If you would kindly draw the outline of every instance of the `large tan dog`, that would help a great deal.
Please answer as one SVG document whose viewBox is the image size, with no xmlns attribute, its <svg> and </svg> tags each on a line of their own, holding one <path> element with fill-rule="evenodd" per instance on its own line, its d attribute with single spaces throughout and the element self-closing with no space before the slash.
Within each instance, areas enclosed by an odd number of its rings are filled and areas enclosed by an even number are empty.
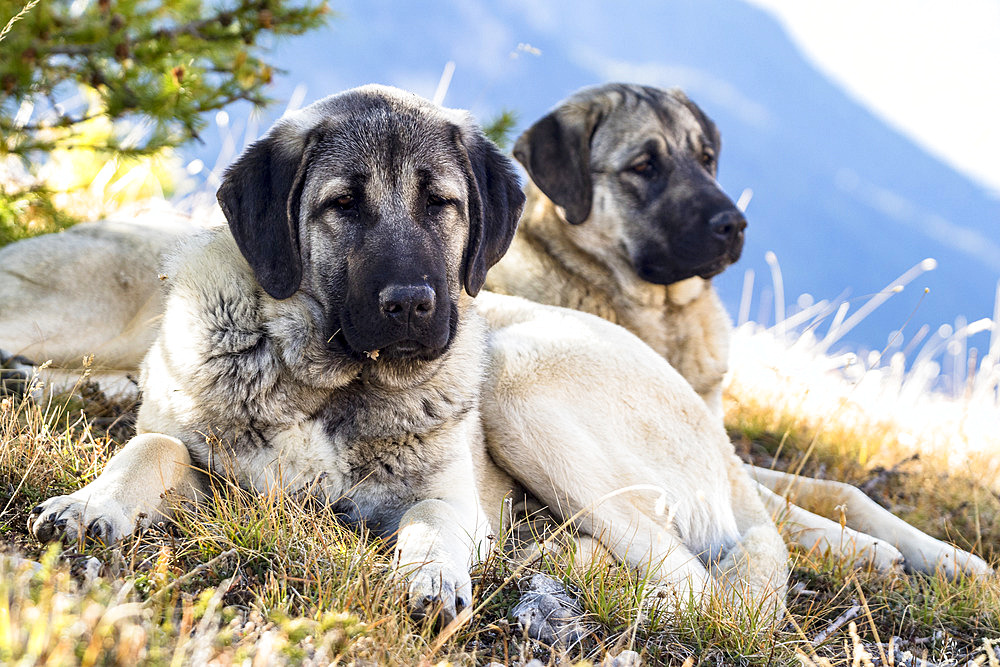
<svg viewBox="0 0 1000 667">
<path fill-rule="evenodd" d="M 718 421 L 671 365 L 628 332 L 590 315 L 485 293 L 475 300 L 489 270 L 509 245 L 524 200 L 511 165 L 464 114 L 441 109 L 402 91 L 371 86 L 328 97 L 280 121 L 228 169 L 218 197 L 230 226 L 192 238 L 166 270 L 168 289 L 159 335 L 143 363 L 138 435 L 125 445 L 96 480 L 75 493 L 50 499 L 32 511 L 31 529 L 41 540 L 88 535 L 111 543 L 170 509 L 163 496 L 169 488 L 197 498 L 203 481 L 196 468 L 230 476 L 249 489 L 310 489 L 341 515 L 395 541 L 395 559 L 417 615 L 439 608 L 447 621 L 471 603 L 470 567 L 502 524 L 503 497 L 527 489 L 559 521 L 572 521 L 580 535 L 580 552 L 608 551 L 685 600 L 718 593 L 743 608 L 781 609 L 787 569 L 786 547 Z"/>
<path fill-rule="evenodd" d="M 746 222 L 715 181 L 721 139 L 713 122 L 681 92 L 634 85 L 611 84 L 577 92 L 520 136 L 513 151 L 530 175 L 525 212 L 510 250 L 488 276 L 487 289 L 595 314 L 626 327 L 666 358 L 690 383 L 721 421 L 722 415 L 721 384 L 727 368 L 730 322 L 709 280 L 740 256 Z M 836 482 L 808 479 L 750 466 L 769 509 L 782 515 L 789 538 L 807 548 L 829 549 L 888 570 L 903 565 L 918 570 L 990 572 L 982 559 L 922 533 L 873 502 L 855 487 Z M 805 509 L 828 510 L 841 507 L 850 529 Z"/>
</svg>

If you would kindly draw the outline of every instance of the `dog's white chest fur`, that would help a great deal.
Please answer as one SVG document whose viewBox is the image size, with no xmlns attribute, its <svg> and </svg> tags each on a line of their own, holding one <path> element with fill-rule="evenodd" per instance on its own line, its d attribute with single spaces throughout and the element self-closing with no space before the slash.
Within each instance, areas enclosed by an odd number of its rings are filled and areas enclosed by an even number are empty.
<svg viewBox="0 0 1000 667">
<path fill-rule="evenodd" d="M 463 318 L 447 355 L 421 364 L 421 371 L 412 377 L 383 360 L 360 362 L 331 357 L 318 330 L 321 320 L 312 301 L 299 295 L 279 302 L 255 291 L 250 275 L 237 282 L 228 277 L 246 270 L 231 238 L 223 234 L 194 242 L 172 277 L 164 330 L 143 364 L 144 401 L 137 424 L 141 431 L 175 434 L 187 447 L 195 464 L 237 480 L 240 485 L 266 494 L 278 488 L 322 499 L 351 522 L 363 523 L 380 535 L 394 531 L 403 512 L 422 498 L 442 496 L 435 487 L 443 470 L 458 457 L 469 461 L 468 447 L 478 441 L 469 424 L 477 424 L 483 325 L 473 314 Z M 200 269 L 193 280 L 190 267 Z"/>
<path fill-rule="evenodd" d="M 244 449 L 238 454 L 237 466 L 244 483 L 259 492 L 266 493 L 278 488 L 316 498 L 329 505 L 348 522 L 365 525 L 374 532 L 386 536 L 394 532 L 406 507 L 413 504 L 424 490 L 425 482 L 439 458 L 425 447 L 422 437 L 414 435 L 403 435 L 394 438 L 360 439 L 343 432 L 331 432 L 329 419 L 315 418 L 268 430 L 268 447 L 250 450 Z"/>
</svg>

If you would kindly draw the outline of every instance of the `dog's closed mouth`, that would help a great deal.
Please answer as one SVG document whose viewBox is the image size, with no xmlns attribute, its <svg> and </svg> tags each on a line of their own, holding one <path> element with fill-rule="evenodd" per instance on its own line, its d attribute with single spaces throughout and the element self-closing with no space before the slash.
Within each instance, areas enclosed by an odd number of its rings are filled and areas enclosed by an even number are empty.
<svg viewBox="0 0 1000 667">
<path fill-rule="evenodd" d="M 384 346 L 373 354 L 366 353 L 370 359 L 375 360 L 381 357 L 388 359 L 402 360 L 415 359 L 427 360 L 435 358 L 441 354 L 442 350 L 429 347 L 417 341 L 409 340 L 403 340 Z"/>
<path fill-rule="evenodd" d="M 724 256 L 699 268 L 695 273 L 695 274 L 704 279 L 709 279 L 722 273 L 733 261 L 727 256 Z"/>
</svg>

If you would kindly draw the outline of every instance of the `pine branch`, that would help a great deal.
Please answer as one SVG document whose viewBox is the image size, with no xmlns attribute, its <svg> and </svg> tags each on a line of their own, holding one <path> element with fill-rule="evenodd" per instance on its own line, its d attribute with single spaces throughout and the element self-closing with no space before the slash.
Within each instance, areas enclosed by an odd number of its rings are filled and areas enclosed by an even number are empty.
<svg viewBox="0 0 1000 667">
<path fill-rule="evenodd" d="M 101 154 L 140 158 L 198 139 L 199 132 L 207 123 L 206 114 L 242 100 L 261 107 L 270 101 L 264 91 L 276 71 L 266 62 L 267 51 L 257 45 L 260 35 L 298 35 L 321 24 L 328 10 L 323 0 L 100 0 L 86 4 L 82 14 L 69 17 L 69 0 L 30 0 L 6 25 L 0 37 L 5 38 L 0 65 L 0 154 L 20 158 L 30 176 L 38 175 L 50 151 L 84 149 Z M 31 215 L 47 215 L 56 211 L 47 192 L 32 193 Z M 139 138 L 122 139 L 122 124 L 138 117 L 150 128 Z M 85 103 L 64 110 L 58 103 L 72 87 L 86 88 Z M 26 103 L 45 112 L 35 117 L 17 118 Z M 0 7 L 12 9 L 26 0 L 0 0 Z M 90 123 L 103 115 L 110 125 Z M 17 24 L 33 9 L 30 19 Z"/>
</svg>

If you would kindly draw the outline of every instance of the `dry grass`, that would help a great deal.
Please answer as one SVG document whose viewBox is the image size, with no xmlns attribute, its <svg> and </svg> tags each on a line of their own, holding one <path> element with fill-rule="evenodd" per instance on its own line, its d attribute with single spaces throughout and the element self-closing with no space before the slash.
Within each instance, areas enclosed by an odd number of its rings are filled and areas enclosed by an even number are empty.
<svg viewBox="0 0 1000 667">
<path fill-rule="evenodd" d="M 936 536 L 948 539 L 994 560 L 1000 557 L 1000 446 L 1000 404 L 995 394 L 983 389 L 980 396 L 950 397 L 934 391 L 907 393 L 905 385 L 884 369 L 838 368 L 833 359 L 817 353 L 806 336 L 789 345 L 772 332 L 746 326 L 739 329 L 734 341 L 733 366 L 727 392 L 727 425 L 744 457 L 759 465 L 853 483 L 906 520 Z M 996 366 L 987 357 L 973 383 L 989 376 L 995 384 Z"/>
<path fill-rule="evenodd" d="M 550 559 L 525 570 L 496 552 L 475 572 L 476 598 L 484 603 L 471 620 L 443 632 L 407 617 L 401 591 L 390 576 L 386 545 L 348 530 L 325 510 L 285 495 L 255 496 L 223 482 L 216 485 L 214 503 L 179 507 L 175 524 L 156 527 L 114 549 L 86 545 L 82 552 L 101 560 L 103 577 L 88 585 L 70 573 L 86 562 L 81 557 L 42 547 L 26 534 L 26 515 L 39 500 L 77 488 L 94 477 L 124 438 L 94 425 L 115 423 L 114 409 L 92 392 L 89 400 L 61 398 L 42 405 L 5 397 L 0 403 L 0 528 L 9 551 L 42 565 L 37 569 L 8 557 L 0 565 L 0 663 L 7 664 L 293 664 L 523 664 L 535 656 L 553 665 L 559 660 L 598 662 L 625 649 L 639 650 L 648 664 L 865 664 L 862 655 L 899 650 L 939 663 L 987 658 L 987 641 L 1000 639 L 1000 585 L 997 581 L 917 575 L 893 576 L 855 570 L 824 554 L 794 553 L 788 617 L 776 628 L 721 604 L 677 614 L 643 614 L 641 602 L 647 584 L 629 571 L 607 564 L 580 573 Z M 728 392 L 729 422 L 740 448 L 759 463 L 852 481 L 923 529 L 996 559 L 1000 548 L 1000 502 L 983 478 L 939 467 L 930 450 L 914 461 L 903 448 L 881 452 L 873 448 L 901 447 L 890 418 L 840 420 L 836 408 L 824 416 L 795 413 L 795 385 L 782 402 L 743 385 L 738 365 Z M 579 597 L 596 632 L 565 654 L 524 639 L 507 615 L 519 595 L 519 582 L 538 569 L 562 579 Z M 854 617 L 814 644 L 839 616 L 853 609 Z"/>
<path fill-rule="evenodd" d="M 229 664 L 251 659 L 253 664 L 439 664 L 470 664 L 526 662 L 532 658 L 598 661 L 631 646 L 662 662 L 682 662 L 689 654 L 734 659 L 753 643 L 754 663 L 785 641 L 780 631 L 735 632 L 731 610 L 687 614 L 679 625 L 660 618 L 641 625 L 639 600 L 644 585 L 628 572 L 610 565 L 575 575 L 548 561 L 536 565 L 561 577 L 581 594 L 598 630 L 594 636 L 563 654 L 522 638 L 506 616 L 519 594 L 518 583 L 531 573 L 495 552 L 475 573 L 476 599 L 484 603 L 469 623 L 440 632 L 432 624 L 413 621 L 406 614 L 402 591 L 389 574 L 389 551 L 382 542 L 348 530 L 329 513 L 298 498 L 277 494 L 259 497 L 221 481 L 215 486 L 213 502 L 178 507 L 177 520 L 171 526 L 157 526 L 110 549 L 95 545 L 70 545 L 65 553 L 39 545 L 26 534 L 26 518 L 33 504 L 52 495 L 67 492 L 92 479 L 121 443 L 95 429 L 75 400 L 40 405 L 7 397 L 0 402 L 0 527 L 9 552 L 42 565 L 37 571 L 19 559 L 2 559 L 0 598 L 0 664 Z M 70 553 L 79 551 L 102 562 L 102 576 L 93 584 L 79 583 L 70 571 L 84 569 L 85 559 Z"/>
<path fill-rule="evenodd" d="M 45 404 L 0 397 L 0 530 L 7 557 L 0 556 L 0 665 L 191 664 L 524 664 L 536 657 L 546 663 L 595 664 L 626 649 L 638 651 L 648 664 L 842 665 L 907 664 L 903 651 L 934 664 L 996 664 L 991 643 L 1000 645 L 1000 581 L 858 571 L 827 554 L 794 552 L 787 615 L 777 626 L 719 603 L 674 614 L 642 612 L 648 582 L 611 563 L 581 572 L 549 559 L 526 569 L 496 551 L 474 574 L 477 614 L 444 631 L 408 618 L 401 589 L 390 577 L 387 545 L 347 529 L 324 509 L 285 495 L 255 496 L 223 482 L 216 485 L 213 503 L 180 507 L 171 526 L 157 526 L 113 549 L 92 545 L 45 548 L 27 534 L 28 511 L 42 499 L 70 491 L 93 479 L 128 436 L 131 406 L 116 406 L 90 385 L 81 385 L 72 396 L 49 399 Z M 758 464 L 851 482 L 919 528 L 1000 563 L 1000 407 L 997 356 L 988 353 L 958 400 L 931 391 L 927 364 L 905 371 L 898 363 L 870 368 L 823 354 L 813 337 L 744 326 L 735 335 L 732 372 L 726 395 L 727 424 L 742 455 Z M 524 580 L 536 570 L 561 579 L 580 600 L 595 631 L 583 644 L 561 652 L 523 638 L 509 615 Z M 101 575 L 95 582 L 80 577 L 91 556 L 101 562 Z"/>
<path fill-rule="evenodd" d="M 968 380 L 968 390 L 956 397 L 928 389 L 934 378 L 923 365 L 904 370 L 899 359 L 883 368 L 875 356 L 868 367 L 849 355 L 838 358 L 825 355 L 812 334 L 763 329 L 751 324 L 740 327 L 734 339 L 733 363 L 727 389 L 727 425 L 741 455 L 758 465 L 853 483 L 883 505 L 922 530 L 984 556 L 995 566 L 1000 558 L 1000 437 L 1000 401 L 997 394 L 997 359 L 988 354 Z M 838 658 L 865 665 L 862 653 L 880 643 L 888 659 L 890 637 L 896 647 L 940 664 L 961 664 L 978 657 L 976 664 L 993 664 L 991 651 L 1000 636 L 1000 584 L 995 580 L 915 575 L 892 577 L 869 572 L 855 572 L 825 555 L 797 553 L 789 611 L 807 638 L 816 636 L 837 616 L 860 605 L 854 636 L 846 623 L 814 653 L 806 649 L 810 664 Z"/>
</svg>

